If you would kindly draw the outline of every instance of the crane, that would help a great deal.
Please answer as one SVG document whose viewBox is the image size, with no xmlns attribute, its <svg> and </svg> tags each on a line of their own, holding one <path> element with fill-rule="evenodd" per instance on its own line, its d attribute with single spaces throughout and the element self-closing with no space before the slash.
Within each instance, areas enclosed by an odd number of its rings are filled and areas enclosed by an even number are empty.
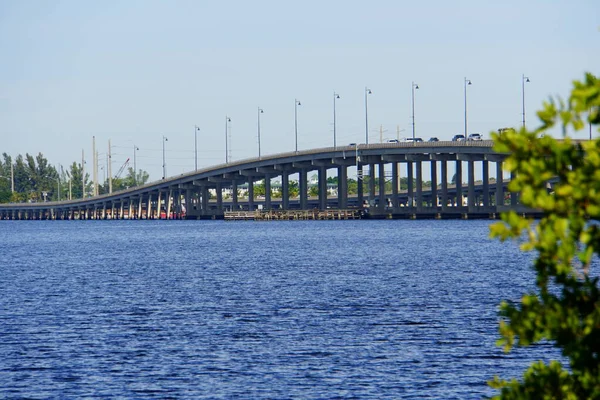
<svg viewBox="0 0 600 400">
<path fill-rule="evenodd" d="M 123 172 L 126 166 L 128 165 L 130 158 L 127 158 L 127 159 L 120 168 L 115 175 L 115 179 L 120 177 L 120 176 Z"/>
</svg>

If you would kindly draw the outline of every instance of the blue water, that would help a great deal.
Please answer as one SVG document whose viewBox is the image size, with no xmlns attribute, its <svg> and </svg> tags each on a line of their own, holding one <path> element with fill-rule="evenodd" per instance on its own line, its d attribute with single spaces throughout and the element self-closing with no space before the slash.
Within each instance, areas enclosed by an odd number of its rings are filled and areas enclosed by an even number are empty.
<svg viewBox="0 0 600 400">
<path fill-rule="evenodd" d="M 497 346 L 497 306 L 502 299 L 517 299 L 532 286 L 531 255 L 521 254 L 515 244 L 488 240 L 488 221 L 297 221 L 273 222 L 163 221 L 0 221 L 0 398 L 230 398 L 311 399 L 351 398 L 372 399 L 422 398 L 469 399 L 495 394 L 485 383 L 495 375 L 517 378 L 532 360 L 558 358 L 558 353 L 547 345 L 505 354 Z"/>
</svg>

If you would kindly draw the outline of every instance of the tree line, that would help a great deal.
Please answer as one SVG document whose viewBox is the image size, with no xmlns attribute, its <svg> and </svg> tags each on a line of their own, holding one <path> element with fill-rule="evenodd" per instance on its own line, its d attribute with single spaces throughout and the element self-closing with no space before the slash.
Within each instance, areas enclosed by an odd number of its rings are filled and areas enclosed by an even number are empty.
<svg viewBox="0 0 600 400">
<path fill-rule="evenodd" d="M 90 179 L 90 175 L 84 168 L 81 163 L 74 162 L 65 168 L 52 165 L 40 152 L 36 157 L 27 153 L 24 157 L 21 153 L 14 159 L 4 152 L 0 161 L 0 203 L 19 202 L 29 202 L 56 201 L 83 198 L 93 196 L 93 183 Z M 112 190 L 116 191 L 139 185 L 145 184 L 149 178 L 148 172 L 141 170 L 135 171 L 130 166 L 124 177 L 112 177 Z M 108 177 L 102 182 L 98 183 L 98 194 L 108 193 L 109 189 Z"/>
</svg>

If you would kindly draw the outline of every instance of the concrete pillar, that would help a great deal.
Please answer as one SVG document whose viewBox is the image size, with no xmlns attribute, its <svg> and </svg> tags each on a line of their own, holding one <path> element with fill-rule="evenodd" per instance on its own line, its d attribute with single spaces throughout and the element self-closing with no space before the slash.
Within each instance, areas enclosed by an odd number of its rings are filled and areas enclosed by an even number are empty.
<svg viewBox="0 0 600 400">
<path fill-rule="evenodd" d="M 456 187 L 456 206 L 461 208 L 462 204 L 462 161 L 458 160 L 456 162 L 456 179 L 455 183 Z"/>
<path fill-rule="evenodd" d="M 248 209 L 250 212 L 254 211 L 254 181 L 253 177 L 248 177 Z"/>
<path fill-rule="evenodd" d="M 318 168 L 318 180 L 319 206 L 320 210 L 326 210 L 327 206 L 327 171 L 326 167 L 322 166 Z"/>
<path fill-rule="evenodd" d="M 151 193 L 149 193 L 147 199 L 147 206 L 146 219 L 152 219 L 154 218 L 154 214 L 152 204 L 152 197 Z"/>
<path fill-rule="evenodd" d="M 379 195 L 378 193 L 379 201 L 379 208 L 383 210 L 384 209 L 385 209 L 387 205 L 385 193 L 385 167 L 383 162 L 379 162 L 379 169 L 378 173 L 379 177 Z"/>
<path fill-rule="evenodd" d="M 398 207 L 398 191 L 399 175 L 398 162 L 393 162 L 392 165 L 392 207 L 394 208 Z"/>
<path fill-rule="evenodd" d="M 236 180 L 232 180 L 232 211 L 237 211 L 238 209 L 238 193 L 237 182 Z"/>
<path fill-rule="evenodd" d="M 264 179 L 265 185 L 265 207 L 263 207 L 267 210 L 271 210 L 271 176 L 266 174 Z"/>
<path fill-rule="evenodd" d="M 222 188 L 222 184 L 220 183 L 216 183 L 216 192 L 217 212 L 220 214 L 224 213 L 223 212 L 223 203 Z"/>
<path fill-rule="evenodd" d="M 209 196 L 209 190 L 208 186 L 204 185 L 205 186 L 201 186 L 200 193 L 201 191 L 201 212 L 204 216 L 208 214 Z"/>
<path fill-rule="evenodd" d="M 364 197 L 363 176 L 363 166 L 362 164 L 358 164 L 357 171 L 357 203 L 359 209 L 363 209 Z"/>
<path fill-rule="evenodd" d="M 442 192 L 441 197 L 441 201 L 442 211 L 446 211 L 448 204 L 448 182 L 447 165 L 447 161 L 442 159 L 441 164 L 441 190 Z"/>
<path fill-rule="evenodd" d="M 347 209 L 348 188 L 347 179 L 347 166 L 343 165 L 338 167 L 338 209 Z"/>
<path fill-rule="evenodd" d="M 438 206 L 437 175 L 437 161 L 433 160 L 432 159 L 430 163 L 431 167 L 431 202 L 431 207 L 435 208 L 439 207 Z"/>
<path fill-rule="evenodd" d="M 299 189 L 300 205 L 300 209 L 304 210 L 308 209 L 307 194 L 307 170 L 305 169 L 301 169 L 299 175 Z"/>
<path fill-rule="evenodd" d="M 468 208 L 469 212 L 473 212 L 476 204 L 475 193 L 475 174 L 474 170 L 475 168 L 473 159 L 467 162 L 468 166 Z"/>
<path fill-rule="evenodd" d="M 288 172 L 284 171 L 283 170 L 281 177 L 281 189 L 282 201 L 281 205 L 283 210 L 288 210 L 289 208 L 289 176 Z"/>
<path fill-rule="evenodd" d="M 504 206 L 503 180 L 503 167 L 502 169 L 503 161 L 496 161 L 496 185 L 495 200 L 496 208 L 499 206 Z"/>
<path fill-rule="evenodd" d="M 167 195 L 166 202 L 165 218 L 168 220 L 168 219 L 172 218 L 172 212 L 171 212 L 173 205 L 173 190 L 170 189 L 166 194 Z"/>
<path fill-rule="evenodd" d="M 489 163 L 486 159 L 482 163 L 482 172 L 483 188 L 482 186 L 483 194 L 483 206 L 488 208 L 490 204 L 489 200 Z"/>
<path fill-rule="evenodd" d="M 375 164 L 371 163 L 369 165 L 369 203 L 371 204 L 375 204 L 375 174 Z"/>
<path fill-rule="evenodd" d="M 408 160 L 407 165 L 407 198 L 408 196 L 407 206 L 412 208 L 414 205 L 413 181 L 413 162 Z"/>
<path fill-rule="evenodd" d="M 420 161 L 416 161 L 416 188 L 417 210 L 422 210 L 423 204 L 422 185 L 423 187 L 422 176 L 422 161 L 418 160 Z"/>
</svg>

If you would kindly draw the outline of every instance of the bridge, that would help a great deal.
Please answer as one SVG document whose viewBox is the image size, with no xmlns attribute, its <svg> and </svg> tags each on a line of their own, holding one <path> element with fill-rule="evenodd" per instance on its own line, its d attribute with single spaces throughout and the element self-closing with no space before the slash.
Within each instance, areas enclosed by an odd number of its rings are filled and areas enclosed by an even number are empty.
<svg viewBox="0 0 600 400">
<path fill-rule="evenodd" d="M 120 191 L 88 198 L 56 202 L 0 204 L 0 219 L 20 220 L 111 219 L 221 219 L 228 212 L 249 211 L 354 209 L 371 218 L 495 218 L 500 212 L 512 209 L 521 212 L 532 212 L 519 205 L 518 195 L 509 193 L 506 189 L 508 181 L 503 179 L 502 162 L 509 155 L 493 152 L 493 141 L 434 142 L 363 144 L 276 154 L 217 165 Z M 348 195 L 348 168 L 356 168 L 357 182 L 357 194 Z M 317 196 L 308 197 L 308 175 L 318 173 Z M 281 198 L 273 198 L 270 181 L 277 177 L 281 183 Z M 290 175 L 298 176 L 298 195 L 290 199 Z M 265 194 L 259 198 L 255 196 L 255 183 L 264 180 Z M 449 184 L 448 165 L 453 165 L 458 184 Z M 327 172 L 338 177 L 336 187 L 327 184 Z M 407 177 L 408 188 L 400 191 L 399 184 L 401 177 Z M 467 165 L 467 183 L 461 183 L 463 163 Z M 430 185 L 425 188 L 423 176 L 428 168 Z M 495 178 L 490 178 L 490 166 L 495 169 Z M 391 191 L 386 191 L 386 179 L 391 185 Z M 481 179 L 476 181 L 476 168 Z M 245 188 L 245 195 L 240 194 L 240 188 Z"/>
</svg>

